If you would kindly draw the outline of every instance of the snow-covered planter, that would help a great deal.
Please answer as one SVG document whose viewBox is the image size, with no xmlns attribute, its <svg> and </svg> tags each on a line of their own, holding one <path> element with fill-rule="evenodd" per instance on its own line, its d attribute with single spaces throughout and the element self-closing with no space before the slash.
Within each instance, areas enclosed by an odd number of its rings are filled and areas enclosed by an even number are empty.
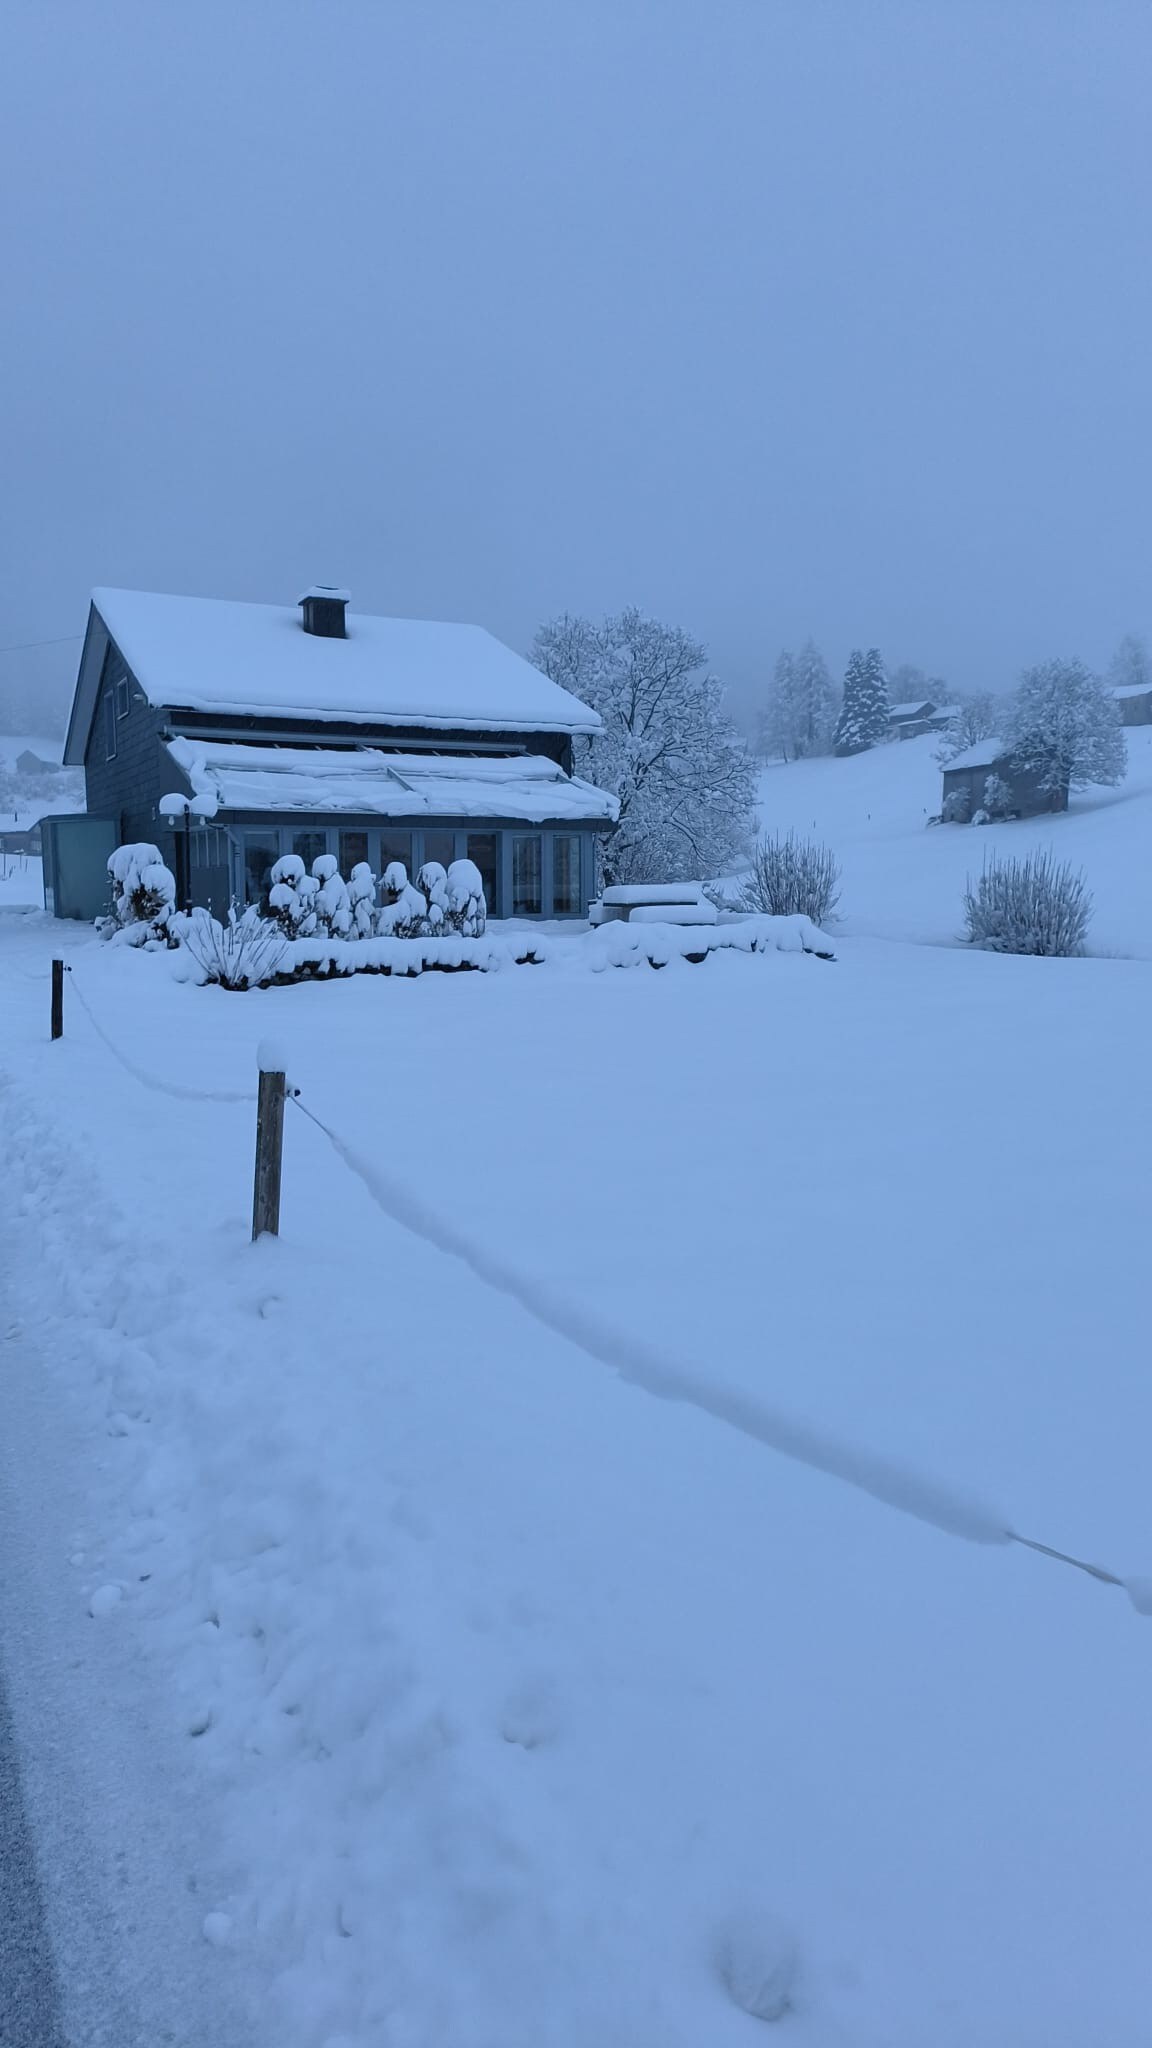
<svg viewBox="0 0 1152 2048">
<path fill-rule="evenodd" d="M 803 839 L 791 831 L 785 836 L 778 835 L 762 838 L 754 849 L 750 870 L 742 883 L 739 899 L 740 907 L 750 912 L 778 916 L 804 915 L 819 924 L 829 915 L 838 900 L 839 869 L 831 849 L 815 841 Z"/>
<path fill-rule="evenodd" d="M 117 848 L 107 861 L 111 892 L 111 914 L 97 921 L 97 929 L 103 937 L 134 945 L 167 941 L 169 921 L 174 913 L 176 887 L 174 876 L 163 862 L 159 849 L 150 843 L 132 843 Z"/>
<path fill-rule="evenodd" d="M 969 942 L 985 950 L 1050 957 L 1067 957 L 1082 953 L 1093 901 L 1082 874 L 1044 851 L 1021 859 L 1002 860 L 994 856 L 987 861 L 975 886 L 969 881 L 965 897 L 966 936 Z"/>
<path fill-rule="evenodd" d="M 197 981 L 243 992 L 275 981 L 294 943 L 286 940 L 277 921 L 262 918 L 253 905 L 238 915 L 234 907 L 223 924 L 203 908 L 175 915 L 171 922 L 174 935 L 192 963 Z"/>
</svg>

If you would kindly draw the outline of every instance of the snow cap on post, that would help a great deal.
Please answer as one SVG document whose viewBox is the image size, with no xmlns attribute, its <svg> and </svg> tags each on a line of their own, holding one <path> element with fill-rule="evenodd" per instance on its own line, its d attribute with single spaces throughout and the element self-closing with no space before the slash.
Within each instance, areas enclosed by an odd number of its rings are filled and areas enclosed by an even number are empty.
<svg viewBox="0 0 1152 2048">
<path fill-rule="evenodd" d="M 279 1042 L 272 1039 L 262 1039 L 256 1049 L 259 1072 L 287 1073 L 287 1057 L 285 1047 Z"/>
</svg>

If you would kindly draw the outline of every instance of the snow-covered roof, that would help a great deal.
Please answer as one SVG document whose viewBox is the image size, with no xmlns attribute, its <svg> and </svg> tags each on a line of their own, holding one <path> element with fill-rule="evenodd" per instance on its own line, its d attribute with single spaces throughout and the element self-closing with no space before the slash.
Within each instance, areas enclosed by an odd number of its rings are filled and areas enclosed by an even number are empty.
<svg viewBox="0 0 1152 2048">
<path fill-rule="evenodd" d="M 214 797 L 221 811 L 359 814 L 398 817 L 500 818 L 535 823 L 550 820 L 578 823 L 614 821 L 618 807 L 613 797 L 583 780 L 568 776 L 554 761 L 535 755 L 481 756 L 388 753 L 373 749 L 266 747 L 236 743 L 213 743 L 180 738 L 168 742 L 167 752 L 197 795 Z"/>
<path fill-rule="evenodd" d="M 955 769 L 974 768 L 991 765 L 1004 757 L 1006 750 L 1005 742 L 999 737 L 991 736 L 978 742 L 954 758 L 945 763 L 945 773 Z"/>
<path fill-rule="evenodd" d="M 921 700 L 913 703 L 904 703 L 890 706 L 888 716 L 894 720 L 906 720 L 930 714 L 936 710 L 933 700 Z"/>
<path fill-rule="evenodd" d="M 445 729 L 589 733 L 600 729 L 600 716 L 480 627 L 349 613 L 346 639 L 306 633 L 297 608 L 97 588 L 92 603 L 152 705 L 202 711 L 396 724 Z"/>
<path fill-rule="evenodd" d="M 1130 699 L 1152 695 L 1152 683 L 1136 684 L 1112 687 L 1110 693 L 1113 698 L 1119 700 Z"/>
</svg>

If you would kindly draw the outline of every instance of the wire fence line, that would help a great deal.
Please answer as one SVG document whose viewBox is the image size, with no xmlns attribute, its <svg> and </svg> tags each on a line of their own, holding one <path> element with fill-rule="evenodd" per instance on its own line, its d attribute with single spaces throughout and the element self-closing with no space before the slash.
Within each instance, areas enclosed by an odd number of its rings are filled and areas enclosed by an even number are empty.
<svg viewBox="0 0 1152 2048">
<path fill-rule="evenodd" d="M 929 1479 L 892 1460 L 846 1445 L 731 1387 L 709 1385 L 641 1339 L 621 1333 L 574 1302 L 555 1295 L 434 1212 L 395 1179 L 356 1151 L 293 1092 L 287 1098 L 314 1124 L 389 1219 L 445 1255 L 458 1259 L 489 1287 L 516 1300 L 537 1321 L 628 1382 L 661 1399 L 689 1405 L 768 1446 L 777 1453 L 865 1493 L 889 1507 L 937 1527 L 949 1535 L 979 1544 L 1017 1544 L 1125 1591 L 1142 1613 L 1146 1594 L 1106 1568 L 1019 1534 L 998 1512 L 939 1481 Z"/>
<path fill-rule="evenodd" d="M 124 1054 L 101 1025 L 85 996 L 72 968 L 67 967 L 72 989 L 98 1037 L 116 1060 L 138 1083 L 154 1091 L 187 1101 L 254 1104 L 258 1098 L 255 1090 L 239 1091 L 204 1090 L 187 1087 L 148 1073 Z"/>
<path fill-rule="evenodd" d="M 578 1301 L 556 1293 L 530 1275 L 523 1273 L 427 1204 L 402 1183 L 356 1150 L 301 1099 L 300 1090 L 286 1085 L 286 1098 L 310 1121 L 388 1219 L 441 1254 L 456 1259 L 488 1287 L 516 1301 L 536 1322 L 654 1398 L 695 1408 L 780 1454 L 954 1537 L 978 1544 L 1021 1546 L 1126 1592 L 1138 1612 L 1152 1615 L 1152 1582 L 1129 1580 L 1099 1565 L 1018 1533 L 998 1509 L 886 1457 L 849 1445 L 769 1406 L 743 1390 L 701 1378 L 645 1340 L 616 1329 Z M 99 1039 L 138 1084 L 181 1100 L 255 1104 L 257 1091 L 214 1091 L 185 1088 L 147 1073 L 126 1056 L 103 1028 L 72 974 L 72 987 Z"/>
</svg>

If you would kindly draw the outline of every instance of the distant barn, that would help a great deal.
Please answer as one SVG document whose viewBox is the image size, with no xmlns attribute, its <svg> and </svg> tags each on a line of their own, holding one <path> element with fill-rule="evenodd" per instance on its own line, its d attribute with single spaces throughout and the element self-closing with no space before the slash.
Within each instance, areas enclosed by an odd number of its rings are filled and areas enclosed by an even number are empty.
<svg viewBox="0 0 1152 2048">
<path fill-rule="evenodd" d="M 989 777 L 996 775 L 1008 788 L 1008 815 L 1023 818 L 1065 810 L 1068 803 L 1068 786 L 1052 791 L 1041 788 L 1039 771 L 1021 766 L 1006 749 L 1003 739 L 993 736 L 974 745 L 951 761 L 943 770 L 942 815 L 947 822 L 966 822 L 985 806 L 985 790 Z"/>
<path fill-rule="evenodd" d="M 1117 705 L 1123 726 L 1152 725 L 1152 684 L 1136 684 L 1116 687 L 1110 693 Z"/>
<path fill-rule="evenodd" d="M 16 758 L 15 765 L 17 772 L 26 777 L 34 777 L 51 771 L 54 764 L 43 759 L 30 749 L 24 749 Z"/>
<path fill-rule="evenodd" d="M 943 731 L 955 715 L 956 706 L 939 707 L 930 699 L 890 706 L 888 717 L 889 738 L 904 740 L 924 734 Z"/>
</svg>

